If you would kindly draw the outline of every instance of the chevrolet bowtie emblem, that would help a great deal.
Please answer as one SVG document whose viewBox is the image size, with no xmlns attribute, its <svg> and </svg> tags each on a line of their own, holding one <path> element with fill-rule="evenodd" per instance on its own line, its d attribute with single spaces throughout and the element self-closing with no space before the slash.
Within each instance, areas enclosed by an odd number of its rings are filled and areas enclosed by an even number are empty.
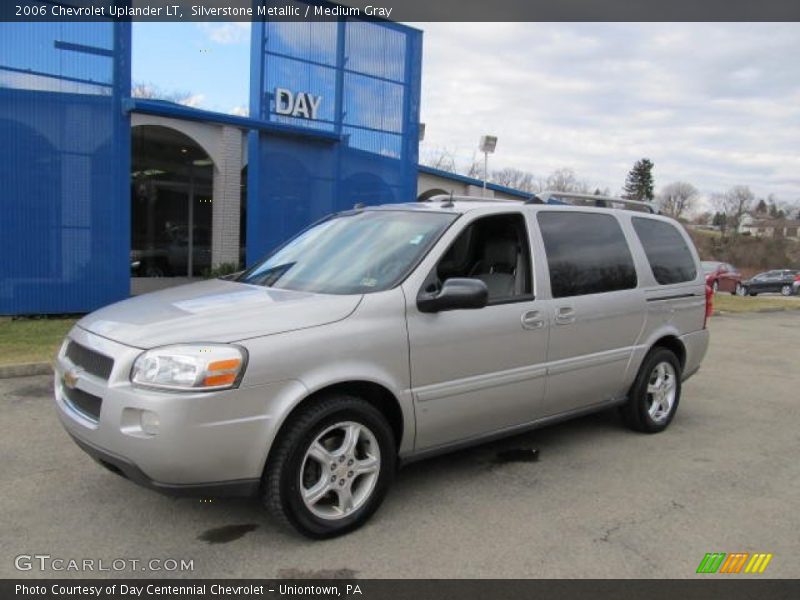
<svg viewBox="0 0 800 600">
<path fill-rule="evenodd" d="M 64 373 L 63 381 L 66 386 L 71 389 L 75 388 L 78 382 L 81 371 L 80 369 L 72 369 Z"/>
</svg>

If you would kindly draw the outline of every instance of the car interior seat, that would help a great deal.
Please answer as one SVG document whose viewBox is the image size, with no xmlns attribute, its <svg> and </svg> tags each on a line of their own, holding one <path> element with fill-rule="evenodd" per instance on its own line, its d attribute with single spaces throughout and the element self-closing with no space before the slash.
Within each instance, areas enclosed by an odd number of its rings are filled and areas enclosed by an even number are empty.
<svg viewBox="0 0 800 600">
<path fill-rule="evenodd" d="M 502 238 L 490 238 L 484 244 L 482 257 L 472 270 L 471 276 L 484 282 L 487 286 L 490 298 L 507 297 L 519 293 L 520 282 L 517 277 L 517 271 L 521 256 L 519 244 L 515 238 L 504 237 Z"/>
</svg>

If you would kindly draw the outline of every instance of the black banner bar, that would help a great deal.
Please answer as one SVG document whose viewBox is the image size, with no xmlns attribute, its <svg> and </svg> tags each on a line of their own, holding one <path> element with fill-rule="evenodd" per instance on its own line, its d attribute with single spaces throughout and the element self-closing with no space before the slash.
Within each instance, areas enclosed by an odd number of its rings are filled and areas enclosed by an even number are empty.
<svg viewBox="0 0 800 600">
<path fill-rule="evenodd" d="M 260 580 L 256 579 L 220 580 L 0 580 L 0 599 L 85 600 L 91 598 L 106 600 L 129 599 L 178 599 L 209 600 L 278 598 L 330 600 L 343 598 L 354 600 L 429 600 L 528 599 L 657 600 L 794 600 L 800 596 L 800 581 L 745 578 L 733 575 L 690 580 L 362 580 Z"/>
<path fill-rule="evenodd" d="M 124 21 L 249 21 L 258 20 L 325 21 L 347 16 L 368 19 L 386 19 L 399 22 L 429 22 L 434 21 L 457 22 L 578 22 L 603 21 L 626 22 L 680 22 L 703 21 L 721 22 L 800 21 L 800 3 L 796 0 L 630 0 L 343 0 L 338 5 L 320 0 L 17 0 L 3 0 L 0 4 L 0 21 L 93 21 L 110 19 Z"/>
</svg>

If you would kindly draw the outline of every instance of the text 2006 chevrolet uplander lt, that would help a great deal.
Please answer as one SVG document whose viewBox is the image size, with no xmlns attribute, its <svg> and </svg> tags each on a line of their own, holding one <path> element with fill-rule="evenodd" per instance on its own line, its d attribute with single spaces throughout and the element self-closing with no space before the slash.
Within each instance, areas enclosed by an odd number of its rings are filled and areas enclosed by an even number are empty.
<svg viewBox="0 0 800 600">
<path fill-rule="evenodd" d="M 400 463 L 610 407 L 619 407 L 627 425 L 650 434 L 664 430 L 677 412 L 682 381 L 697 371 L 707 349 L 710 300 L 694 246 L 679 224 L 626 201 L 571 198 L 552 203 L 556 195 L 546 194 L 547 201 L 513 202 L 437 197 L 433 201 L 355 209 L 319 221 L 233 280 L 208 280 L 126 300 L 84 316 L 70 332 L 57 357 L 55 399 L 62 424 L 80 446 L 103 465 L 137 483 L 166 492 L 206 496 L 259 495 L 273 516 L 316 539 L 342 534 L 363 524 L 378 508 Z"/>
</svg>

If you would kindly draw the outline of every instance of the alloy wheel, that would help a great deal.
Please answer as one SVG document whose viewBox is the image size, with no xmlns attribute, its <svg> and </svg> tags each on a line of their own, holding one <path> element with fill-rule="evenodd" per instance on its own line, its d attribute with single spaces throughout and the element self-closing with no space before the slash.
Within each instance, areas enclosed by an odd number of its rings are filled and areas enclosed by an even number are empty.
<svg viewBox="0 0 800 600">
<path fill-rule="evenodd" d="M 307 450 L 300 471 L 300 492 L 305 506 L 317 517 L 327 520 L 337 520 L 348 516 L 363 506 L 374 491 L 379 478 L 381 461 L 380 450 L 376 437 L 365 425 L 352 421 L 344 421 L 327 428 L 315 438 Z"/>
<path fill-rule="evenodd" d="M 647 390 L 648 400 L 648 412 L 652 420 L 657 423 L 661 423 L 667 419 L 675 402 L 676 394 L 676 375 L 674 367 L 668 362 L 659 362 L 651 372 L 648 382 Z"/>
</svg>

